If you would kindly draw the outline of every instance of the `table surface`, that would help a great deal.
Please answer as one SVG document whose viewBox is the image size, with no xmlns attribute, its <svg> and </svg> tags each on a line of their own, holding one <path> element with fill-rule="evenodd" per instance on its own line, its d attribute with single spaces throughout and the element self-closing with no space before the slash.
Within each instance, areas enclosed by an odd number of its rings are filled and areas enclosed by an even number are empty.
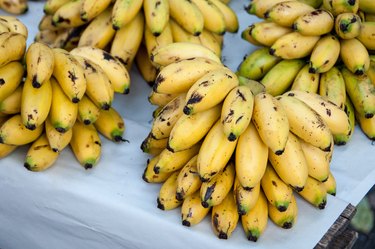
<svg viewBox="0 0 375 249">
<path fill-rule="evenodd" d="M 126 248 L 212 248 L 249 248 L 313 248 L 350 203 L 356 206 L 375 182 L 375 158 L 374 147 L 357 126 L 352 139 L 346 146 L 335 147 L 331 168 L 337 180 L 337 197 L 329 196 L 325 210 L 318 210 L 297 196 L 299 211 L 298 221 L 292 229 L 286 230 L 276 227 L 270 220 L 265 232 L 256 243 L 247 240 L 240 224 L 228 240 L 220 240 L 212 232 L 210 221 L 208 217 L 199 224 L 189 228 L 181 225 L 179 209 L 168 211 L 157 209 L 156 198 L 161 185 L 145 183 L 141 177 L 148 158 L 139 148 L 142 141 L 149 132 L 154 108 L 146 99 L 151 88 L 142 80 L 135 67 L 131 72 L 131 92 L 127 95 L 116 95 L 114 106 L 123 114 L 126 125 L 125 137 L 130 143 L 116 144 L 102 138 L 102 157 L 97 167 L 86 171 L 78 164 L 70 150 L 64 150 L 53 167 L 43 172 L 31 172 L 22 167 L 27 148 L 20 148 L 11 155 L 0 161 L 0 228 L 0 248 L 69 248 Z M 246 54 L 252 51 L 256 48 L 240 38 L 241 31 L 258 19 L 245 13 L 243 1 L 232 0 L 231 5 L 237 12 L 240 20 L 240 32 L 235 34 L 225 34 L 223 61 L 229 67 L 234 71 Z M 29 45 L 37 31 L 37 25 L 42 15 L 43 2 L 30 2 L 30 12 L 19 17 L 29 28 Z"/>
</svg>

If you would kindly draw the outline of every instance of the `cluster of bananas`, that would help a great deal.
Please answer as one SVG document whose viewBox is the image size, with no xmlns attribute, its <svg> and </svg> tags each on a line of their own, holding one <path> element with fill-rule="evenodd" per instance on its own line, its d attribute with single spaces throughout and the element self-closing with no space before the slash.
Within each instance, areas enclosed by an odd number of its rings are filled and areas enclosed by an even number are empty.
<svg viewBox="0 0 375 249">
<path fill-rule="evenodd" d="M 149 55 L 156 47 L 169 43 L 187 41 L 207 46 L 219 55 L 221 54 L 223 35 L 226 31 L 231 32 L 238 32 L 238 22 L 236 13 L 222 0 L 194 0 L 190 1 L 170 0 L 79 0 L 75 1 L 69 0 L 47 0 L 44 7 L 45 14 L 39 24 L 39 31 L 36 37 L 36 41 L 42 41 L 53 47 L 63 48 L 69 50 L 78 46 L 88 46 L 97 47 L 105 50 L 123 62 L 129 71 L 134 60 L 143 78 L 150 83 L 154 81 L 156 76 L 156 70 L 150 62 Z"/>
<path fill-rule="evenodd" d="M 159 106 L 155 110 L 151 129 L 141 146 L 142 151 L 151 155 L 143 174 L 144 181 L 151 183 L 162 183 L 157 200 L 157 206 L 164 211 L 181 207 L 181 217 L 183 226 L 192 226 L 198 223 L 211 212 L 212 227 L 215 235 L 222 239 L 228 239 L 240 221 L 249 241 L 256 241 L 265 229 L 269 218 L 277 225 L 283 228 L 291 228 L 297 220 L 298 210 L 295 195 L 299 195 L 319 209 L 325 208 L 328 193 L 335 195 L 336 191 L 335 179 L 330 170 L 330 163 L 334 147 L 333 135 L 346 135 L 352 131 L 346 113 L 334 104 L 322 98 L 319 94 L 295 90 L 274 96 L 267 92 L 264 86 L 257 81 L 239 76 L 223 65 L 213 52 L 199 45 L 188 43 L 174 43 L 159 48 L 152 53 L 152 61 L 160 70 L 156 78 L 150 97 L 151 103 Z"/>
<path fill-rule="evenodd" d="M 1 51 L 0 62 L 0 158 L 7 156 L 17 148 L 24 145 L 30 145 L 23 166 L 32 171 L 42 171 L 53 165 L 63 149 L 69 145 L 80 164 L 86 169 L 91 168 L 97 164 L 101 155 L 101 139 L 99 134 L 112 141 L 116 142 L 125 141 L 123 137 L 125 129 L 124 120 L 111 104 L 116 92 L 126 92 L 129 87 L 130 78 L 124 66 L 115 58 L 101 49 L 89 47 L 80 47 L 69 52 L 60 48 L 52 48 L 40 42 L 35 42 L 26 48 L 27 33 L 3 32 L 0 36 Z M 25 26 L 16 18 L 10 19 L 14 25 L 18 24 L 18 31 L 26 30 Z"/>
<path fill-rule="evenodd" d="M 8 13 L 17 15 L 19 14 L 23 14 L 28 11 L 28 1 L 26 0 L 0 0 L 0 9 L 1 9 Z"/>
<path fill-rule="evenodd" d="M 278 95 L 289 89 L 309 91 L 320 94 L 347 112 L 354 127 L 356 119 L 364 132 L 370 139 L 375 140 L 375 56 L 371 54 L 375 47 L 375 23 L 374 19 L 375 9 L 375 2 L 366 0 L 316 0 L 312 1 L 280 0 L 274 1 L 268 0 L 260 1 L 254 0 L 246 8 L 249 13 L 265 20 L 254 23 L 242 31 L 242 38 L 255 45 L 263 46 L 245 57 L 238 69 L 238 74 L 249 79 L 260 81 L 272 95 Z M 350 136 L 341 136 L 335 137 L 335 144 L 344 144 L 350 140 Z"/>
</svg>

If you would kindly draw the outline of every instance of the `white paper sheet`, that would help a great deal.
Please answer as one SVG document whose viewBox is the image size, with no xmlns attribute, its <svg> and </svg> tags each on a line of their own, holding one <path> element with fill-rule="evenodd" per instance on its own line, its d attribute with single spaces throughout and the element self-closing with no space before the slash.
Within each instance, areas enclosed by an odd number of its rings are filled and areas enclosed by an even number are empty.
<svg viewBox="0 0 375 249">
<path fill-rule="evenodd" d="M 179 210 L 163 211 L 156 208 L 156 199 L 160 185 L 145 183 L 141 178 L 148 156 L 140 151 L 140 144 L 149 132 L 152 112 L 155 107 L 146 102 L 150 89 L 134 68 L 131 74 L 132 83 L 130 95 L 116 95 L 115 106 L 124 116 L 127 129 L 125 135 L 129 143 L 115 144 L 104 139 L 102 144 L 103 154 L 98 166 L 91 170 L 83 170 L 69 150 L 64 150 L 55 165 L 46 171 L 37 173 L 27 171 L 22 165 L 27 148 L 18 149 L 13 155 L 0 161 L 0 232 L 0 248 L 15 249 L 34 248 L 43 249 L 88 248 L 92 249 L 115 248 L 246 248 L 313 248 L 350 201 L 355 205 L 374 183 L 374 169 L 375 162 L 374 147 L 357 131 L 349 145 L 335 149 L 332 165 L 338 184 L 338 197 L 329 197 L 326 209 L 318 210 L 298 197 L 299 215 L 297 223 L 291 230 L 284 230 L 275 226 L 270 220 L 265 232 L 257 243 L 247 241 L 240 224 L 229 240 L 220 240 L 214 236 L 208 216 L 200 225 L 188 228 L 181 225 Z M 242 40 L 239 33 L 235 35 L 231 34 L 226 35 L 223 55 L 225 64 L 234 71 L 245 54 L 256 48 Z M 43 2 L 30 2 L 30 12 L 20 18 L 29 28 L 29 44 L 32 40 L 37 30 L 37 25 L 42 15 Z M 244 1 L 233 0 L 231 4 L 238 12 L 241 21 L 240 32 L 256 19 L 243 11 Z"/>
</svg>

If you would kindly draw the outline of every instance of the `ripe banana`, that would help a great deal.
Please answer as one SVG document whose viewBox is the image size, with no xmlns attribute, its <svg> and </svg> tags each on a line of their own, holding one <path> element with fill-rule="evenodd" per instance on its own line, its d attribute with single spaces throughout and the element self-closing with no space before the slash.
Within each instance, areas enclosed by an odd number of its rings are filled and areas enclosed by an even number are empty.
<svg viewBox="0 0 375 249">
<path fill-rule="evenodd" d="M 326 189 L 328 195 L 329 194 L 330 194 L 334 196 L 336 195 L 336 180 L 334 176 L 331 171 L 330 171 L 328 179 L 323 183 Z"/>
<path fill-rule="evenodd" d="M 92 124 L 98 119 L 100 112 L 100 110 L 98 106 L 96 106 L 94 102 L 86 95 L 84 95 L 81 100 L 78 104 L 78 110 L 77 119 L 86 125 L 91 124 Z"/>
<path fill-rule="evenodd" d="M 83 0 L 80 11 L 80 18 L 84 21 L 88 21 L 93 19 L 96 17 L 106 9 L 110 5 L 112 1 L 110 0 Z"/>
<path fill-rule="evenodd" d="M 65 4 L 71 1 L 69 0 L 46 0 L 44 4 L 43 9 L 44 13 L 52 15 L 50 14 L 52 14 L 56 12 L 58 8 L 59 8 Z"/>
<path fill-rule="evenodd" d="M 11 95 L 19 86 L 21 83 L 24 73 L 24 68 L 20 61 L 12 61 L 5 65 L 0 67 L 0 102 L 4 101 L 7 97 Z"/>
<path fill-rule="evenodd" d="M 186 226 L 188 227 L 193 226 L 201 222 L 207 215 L 211 209 L 212 208 L 204 208 L 201 204 L 200 195 L 199 191 L 196 191 L 196 192 L 187 196 L 186 197 L 183 201 L 181 208 L 181 213 L 182 225 Z"/>
<path fill-rule="evenodd" d="M 352 72 L 357 75 L 361 75 L 366 73 L 369 67 L 370 61 L 369 57 L 369 53 L 366 48 L 358 39 L 354 38 L 350 39 L 341 39 L 340 42 L 341 47 L 340 52 L 340 56 L 343 62 L 348 69 Z M 356 51 L 356 56 L 352 56 L 353 51 Z"/>
<path fill-rule="evenodd" d="M 319 88 L 319 94 L 322 96 L 326 97 L 326 99 L 337 105 L 339 108 L 344 109 L 344 107 L 346 100 L 346 93 L 345 82 L 343 77 L 340 71 L 337 67 L 333 67 L 329 70 L 321 74 Z"/>
<path fill-rule="evenodd" d="M 0 1 L 0 8 L 5 11 L 11 14 L 17 15 L 26 13 L 28 10 L 28 1 L 26 0 L 4 0 Z"/>
<path fill-rule="evenodd" d="M 193 157 L 182 167 L 182 168 L 178 176 L 177 180 L 176 199 L 181 200 L 182 200 L 188 196 L 194 194 L 195 192 L 199 193 L 198 189 L 199 190 L 201 186 L 201 181 L 198 174 L 197 169 L 197 155 Z"/>
<path fill-rule="evenodd" d="M 159 193 L 157 199 L 157 207 L 162 210 L 169 210 L 174 209 L 181 205 L 182 201 L 176 199 L 177 179 L 179 172 L 180 171 L 176 171 L 172 173 L 162 185 L 159 191 Z"/>
<path fill-rule="evenodd" d="M 308 12 L 300 16 L 294 21 L 292 25 L 293 29 L 303 35 L 308 36 L 318 36 L 326 34 L 330 32 L 334 27 L 334 23 L 335 19 L 331 12 L 324 9 L 318 9 Z"/>
<path fill-rule="evenodd" d="M 0 16 L 0 24 L 6 26 L 9 31 L 12 32 L 18 33 L 22 35 L 26 38 L 28 37 L 28 29 L 26 25 L 19 19 L 17 17 L 11 16 Z"/>
<path fill-rule="evenodd" d="M 262 44 L 261 44 L 254 39 L 251 35 L 252 25 L 250 25 L 244 29 L 241 33 L 241 38 L 246 41 L 252 44 L 253 45 L 258 46 L 262 46 Z"/>
<path fill-rule="evenodd" d="M 70 129 L 63 133 L 57 131 L 53 125 L 52 124 L 49 118 L 47 118 L 44 124 L 45 124 L 45 133 L 48 140 L 48 142 L 52 150 L 57 153 L 57 152 L 61 152 L 66 146 L 68 146 L 72 137 L 72 129 Z"/>
<path fill-rule="evenodd" d="M 292 90 L 299 90 L 316 93 L 318 92 L 320 81 L 320 73 L 310 73 L 309 64 L 304 65 L 297 74 L 290 88 Z"/>
<path fill-rule="evenodd" d="M 159 36 L 162 32 L 166 26 L 169 20 L 170 15 L 169 12 L 169 1 L 167 0 L 144 0 L 143 3 L 143 8 L 145 19 L 145 23 L 149 29 L 150 29 L 152 34 L 155 36 Z"/>
<path fill-rule="evenodd" d="M 276 225 L 280 227 L 285 229 L 289 229 L 293 227 L 296 224 L 298 215 L 298 208 L 296 200 L 294 194 L 292 194 L 292 197 L 287 210 L 282 212 L 281 212 L 273 205 L 269 202 L 268 203 L 268 215 L 271 221 Z"/>
<path fill-rule="evenodd" d="M 29 148 L 27 152 L 26 156 L 24 160 L 24 167 L 29 170 L 37 172 L 46 170 L 52 166 L 58 158 L 59 154 L 52 150 L 52 149 L 49 144 L 47 137 L 45 133 L 43 133 L 39 138 L 35 140 Z"/>
<path fill-rule="evenodd" d="M 303 198 L 311 204 L 320 209 L 324 209 L 326 205 L 327 201 L 327 191 L 323 183 L 309 176 L 306 181 L 305 187 L 302 191 L 298 192 Z"/>
<path fill-rule="evenodd" d="M 226 25 L 224 15 L 218 7 L 209 0 L 191 0 L 192 4 L 193 3 L 197 6 L 203 17 L 204 23 L 204 28 L 212 32 L 217 34 L 222 35 L 225 33 L 226 29 Z"/>
<path fill-rule="evenodd" d="M 228 5 L 224 3 L 220 0 L 210 0 L 210 2 L 216 6 L 222 13 L 224 17 L 225 25 L 225 30 L 228 32 L 233 33 L 237 33 L 239 28 L 239 23 L 237 15 L 233 9 Z"/>
<path fill-rule="evenodd" d="M 360 0 L 359 3 L 359 10 L 361 10 L 366 13 L 370 13 L 375 14 L 375 7 L 372 1 L 370 0 Z"/>
<path fill-rule="evenodd" d="M 293 31 L 290 27 L 285 27 L 277 24 L 273 22 L 265 21 L 259 21 L 261 22 L 256 22 L 254 23 L 250 26 L 249 33 L 255 41 L 263 46 L 271 47 L 279 38 Z"/>
<path fill-rule="evenodd" d="M 18 61 L 22 59 L 24 55 L 26 48 L 26 37 L 21 34 L 13 32 L 4 32 L 0 34 L 0 67 L 2 67 L 10 62 L 14 61 Z"/>
<path fill-rule="evenodd" d="M 4 158 L 9 155 L 13 152 L 19 147 L 15 145 L 11 145 L 0 143 L 0 159 Z"/>
<path fill-rule="evenodd" d="M 322 73 L 326 72 L 332 68 L 335 64 L 340 54 L 340 43 L 338 38 L 331 34 L 327 34 L 319 39 L 311 53 L 309 63 L 309 73 Z"/>
<path fill-rule="evenodd" d="M 267 165 L 268 153 L 268 148 L 259 135 L 257 130 L 253 124 L 251 122 L 244 132 L 239 138 L 237 144 L 235 154 L 235 167 L 236 173 L 238 180 L 245 190 L 250 190 L 258 184 L 261 180 L 264 174 Z"/>
<path fill-rule="evenodd" d="M 56 31 L 60 29 L 52 24 L 52 15 L 44 14 L 46 15 L 43 15 L 38 24 L 38 30 L 41 31 L 45 31 L 47 30 L 52 31 Z"/>
<path fill-rule="evenodd" d="M 169 21 L 166 25 L 166 26 L 159 36 L 154 36 L 152 32 L 148 27 L 146 24 L 144 27 L 144 43 L 146 47 L 148 55 L 151 61 L 151 54 L 160 47 L 162 47 L 166 45 L 174 42 L 173 38 L 172 29 Z"/>
<path fill-rule="evenodd" d="M 157 155 L 147 160 L 147 165 L 142 175 L 142 178 L 145 182 L 150 183 L 161 183 L 165 182 L 172 173 L 173 172 L 161 172 L 157 174 L 154 171 L 154 166 L 157 162 L 159 159 L 159 155 Z"/>
<path fill-rule="evenodd" d="M 371 21 L 370 23 L 370 21 L 362 22 L 359 34 L 356 38 L 369 50 L 375 50 L 375 44 L 374 46 L 375 36 L 375 20 Z"/>
<path fill-rule="evenodd" d="M 168 141 L 169 138 L 157 139 L 153 138 L 151 133 L 149 133 L 145 139 L 142 142 L 140 147 L 143 152 L 146 153 L 153 155 L 157 155 L 161 153 L 161 151 L 167 147 Z"/>
<path fill-rule="evenodd" d="M 351 39 L 356 37 L 359 35 L 361 27 L 361 20 L 360 18 L 357 14 L 353 13 L 346 13 L 348 12 L 340 14 L 335 18 L 335 31 L 338 36 L 343 39 Z"/>
<path fill-rule="evenodd" d="M 78 27 L 83 25 L 88 22 L 88 20 L 86 21 L 82 20 L 80 14 L 81 7 L 83 3 L 84 0 L 76 0 L 74 1 L 68 1 L 60 6 L 55 10 L 53 14 L 52 21 L 53 25 L 60 28 L 65 28 Z"/>
<path fill-rule="evenodd" d="M 349 122 L 351 128 L 349 133 L 345 135 L 346 134 L 343 134 L 333 135 L 334 143 L 337 145 L 345 145 L 351 138 L 354 132 L 356 122 L 355 119 L 355 111 L 352 103 L 349 98 L 346 98 L 346 102 L 345 102 L 343 110 L 344 110 L 348 118 Z"/>
<path fill-rule="evenodd" d="M 123 138 L 123 137 L 125 130 L 125 124 L 124 120 L 118 111 L 113 107 L 112 107 L 107 110 L 101 110 L 98 117 L 94 123 L 94 125 L 97 131 L 102 135 L 108 139 L 114 142 L 122 142 L 127 141 L 127 140 Z"/>
<path fill-rule="evenodd" d="M 163 107 L 181 94 L 171 94 L 157 93 L 154 91 L 150 91 L 150 93 L 148 96 L 148 101 L 153 105 L 155 105 L 159 107 Z M 159 112 L 158 113 L 159 115 Z"/>
<path fill-rule="evenodd" d="M 213 33 L 213 32 L 206 29 L 203 29 L 203 30 L 199 36 L 197 37 L 200 42 L 201 45 L 211 50 L 212 51 L 220 58 L 222 54 L 222 43 L 215 37 L 220 36 L 220 35 Z"/>
<path fill-rule="evenodd" d="M 114 3 L 112 13 L 112 25 L 114 30 L 117 30 L 121 28 L 130 22 L 137 14 L 141 9 L 143 4 L 143 0 L 116 0 Z"/>
<path fill-rule="evenodd" d="M 15 114 L 20 113 L 21 107 L 21 101 L 23 88 L 23 84 L 20 84 L 11 94 L 2 101 L 0 103 L 0 113 L 9 115 L 10 114 Z M 0 120 L 0 126 L 2 122 Z"/>
<path fill-rule="evenodd" d="M 259 93 L 266 92 L 265 89 L 264 85 L 257 81 L 249 79 L 245 77 L 238 75 L 239 83 L 239 85 L 241 85 L 249 87 L 252 92 L 254 96 L 258 94 Z"/>
<path fill-rule="evenodd" d="M 142 77 L 146 82 L 148 85 L 152 86 L 154 83 L 158 73 L 156 69 L 151 62 L 151 61 L 148 55 L 147 50 L 144 44 L 141 43 L 136 54 L 135 58 L 135 62 L 138 70 Z"/>
<path fill-rule="evenodd" d="M 276 4 L 281 2 L 285 2 L 287 0 L 253 0 L 246 6 L 245 7 L 245 11 L 246 9 L 247 13 L 255 15 L 260 18 L 264 18 L 264 16 L 268 9 L 269 9 Z"/>
<path fill-rule="evenodd" d="M 238 179 L 238 177 L 236 177 L 234 182 L 233 189 L 235 200 L 237 206 L 237 210 L 240 215 L 244 215 L 248 213 L 251 209 L 253 209 L 259 197 L 260 189 L 260 182 L 253 187 L 252 189 L 248 190 L 244 188 L 243 187 L 240 183 Z"/>
<path fill-rule="evenodd" d="M 355 112 L 355 116 L 357 121 L 358 121 L 360 127 L 363 132 L 369 139 L 374 140 L 375 140 L 375 117 L 367 118 L 361 114 L 357 112 Z"/>
<path fill-rule="evenodd" d="M 331 11 L 334 16 L 337 16 L 342 13 L 357 13 L 357 12 L 359 8 L 359 4 L 360 0 L 333 0 L 331 1 L 332 9 Z"/>
</svg>

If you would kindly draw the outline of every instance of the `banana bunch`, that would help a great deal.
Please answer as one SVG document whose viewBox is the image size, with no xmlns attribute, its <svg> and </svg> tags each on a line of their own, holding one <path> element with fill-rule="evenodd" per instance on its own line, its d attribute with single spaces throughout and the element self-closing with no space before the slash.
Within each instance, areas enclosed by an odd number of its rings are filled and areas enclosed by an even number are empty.
<svg viewBox="0 0 375 249">
<path fill-rule="evenodd" d="M 295 0 L 261 1 L 254 0 L 246 8 L 247 12 L 260 18 L 260 21 L 252 24 L 242 31 L 242 38 L 250 43 L 259 47 L 245 57 L 238 67 L 237 74 L 248 79 L 257 80 L 265 86 L 267 92 L 274 96 L 282 94 L 289 90 L 300 90 L 317 93 L 335 104 L 347 113 L 349 118 L 352 132 L 348 134 L 334 134 L 334 142 L 339 145 L 345 144 L 350 140 L 356 121 L 360 126 L 365 135 L 374 141 L 375 129 L 373 118 L 375 111 L 374 65 L 370 66 L 374 59 L 373 55 L 374 47 L 375 23 L 371 16 L 374 12 L 375 6 L 374 1 L 360 0 L 353 1 L 341 0 L 330 1 L 326 0 L 304 1 Z"/>
<path fill-rule="evenodd" d="M 129 72 L 134 62 L 145 81 L 151 84 L 155 79 L 157 70 L 152 64 L 149 57 L 152 51 L 159 46 L 174 42 L 190 42 L 204 45 L 214 51 L 220 56 L 222 47 L 224 32 L 230 32 L 234 33 L 238 31 L 239 25 L 236 13 L 227 5 L 227 1 L 215 0 L 195 0 L 191 1 L 169 0 L 79 0 L 75 1 L 69 0 L 47 0 L 44 6 L 45 14 L 39 22 L 39 31 L 35 37 L 36 41 L 44 42 L 52 47 L 65 49 L 69 51 L 75 47 L 88 46 L 95 47 L 105 50 L 122 62 Z"/>
<path fill-rule="evenodd" d="M 16 15 L 23 14 L 27 12 L 28 10 L 28 0 L 0 0 L 0 9 L 8 13 Z"/>
<path fill-rule="evenodd" d="M 336 194 L 336 184 L 330 168 L 334 145 L 333 134 L 346 135 L 351 132 L 349 119 L 345 111 L 316 93 L 299 90 L 291 90 L 272 96 L 260 82 L 240 76 L 223 65 L 216 53 L 201 45 L 180 42 L 162 46 L 151 53 L 151 61 L 156 67 L 160 68 L 149 96 L 149 101 L 156 106 L 150 131 L 139 148 L 150 155 L 142 176 L 143 180 L 149 183 L 160 183 L 160 189 L 157 198 L 157 207 L 163 210 L 180 209 L 182 226 L 193 226 L 202 221 L 206 216 L 211 215 L 212 231 L 219 239 L 228 239 L 238 224 L 241 223 L 247 238 L 252 241 L 257 241 L 265 229 L 269 219 L 282 228 L 291 228 L 297 220 L 298 212 L 296 198 L 297 194 L 316 208 L 324 209 L 327 202 L 327 194 Z M 297 61 L 298 67 L 302 67 L 303 63 Z"/>
</svg>

